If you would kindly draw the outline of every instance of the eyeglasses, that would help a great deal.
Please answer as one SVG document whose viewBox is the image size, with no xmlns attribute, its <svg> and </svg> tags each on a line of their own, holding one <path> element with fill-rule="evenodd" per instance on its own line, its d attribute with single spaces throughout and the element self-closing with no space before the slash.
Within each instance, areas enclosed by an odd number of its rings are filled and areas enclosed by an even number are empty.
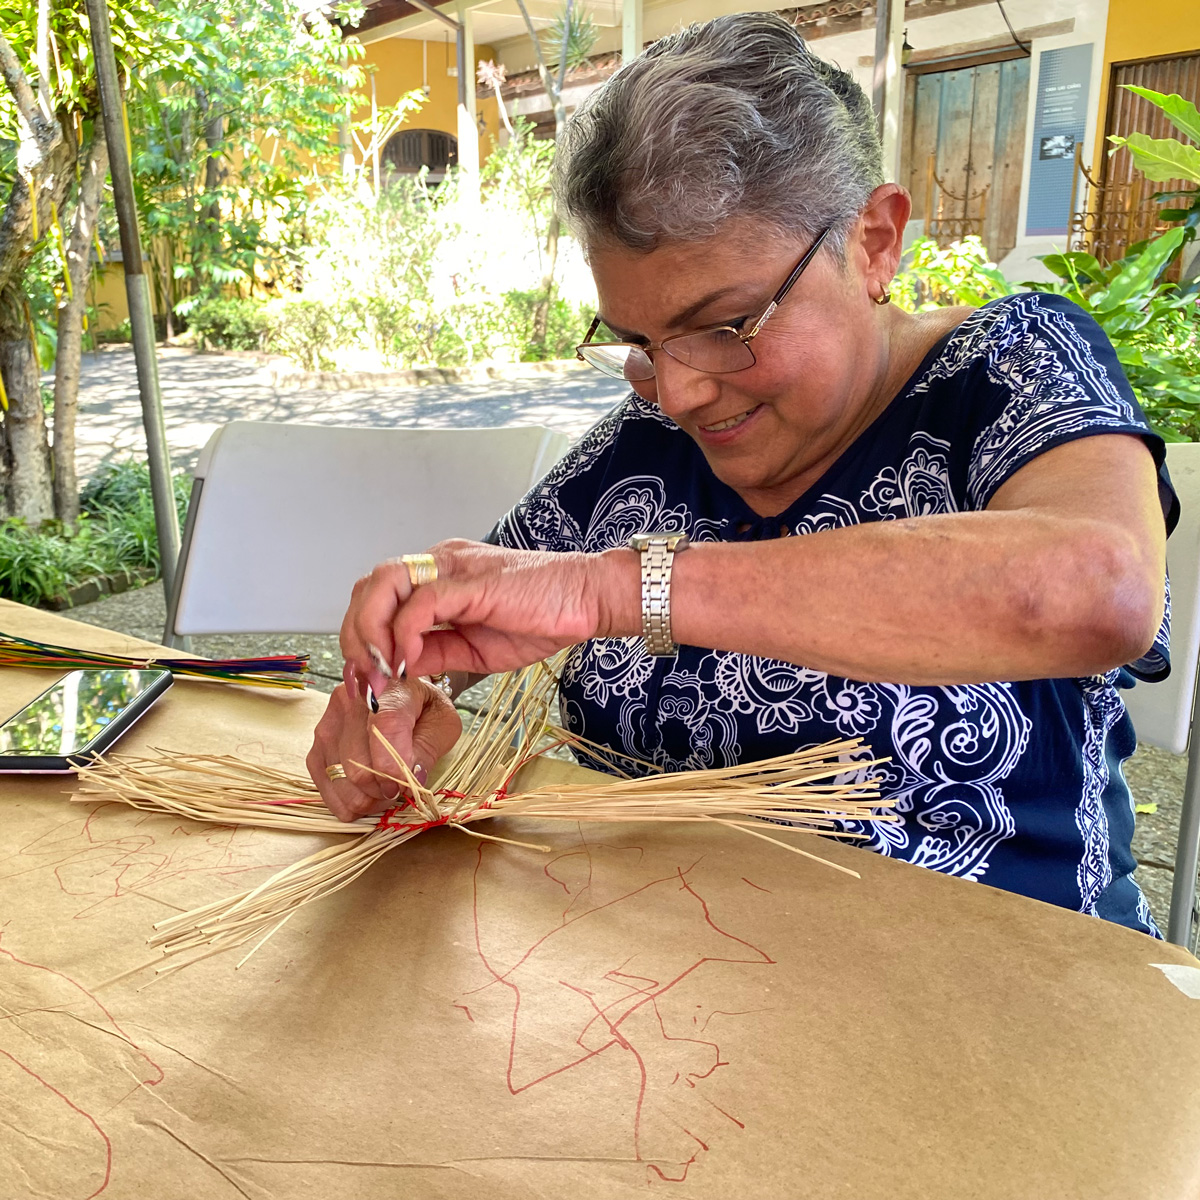
<svg viewBox="0 0 1200 1200">
<path fill-rule="evenodd" d="M 662 342 L 643 345 L 626 342 L 591 342 L 601 322 L 599 314 L 593 321 L 582 343 L 577 346 L 577 357 L 609 376 L 631 382 L 652 379 L 656 373 L 651 353 L 660 350 L 682 363 L 701 372 L 719 374 L 737 372 L 753 366 L 757 360 L 749 343 L 757 336 L 803 273 L 831 231 L 828 227 L 817 238 L 747 333 L 729 325 L 716 326 L 666 338 Z"/>
</svg>

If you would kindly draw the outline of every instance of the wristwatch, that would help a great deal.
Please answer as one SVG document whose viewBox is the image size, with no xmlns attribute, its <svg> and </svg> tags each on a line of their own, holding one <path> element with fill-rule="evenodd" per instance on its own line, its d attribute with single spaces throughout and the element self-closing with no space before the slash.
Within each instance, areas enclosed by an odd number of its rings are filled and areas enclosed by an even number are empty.
<svg viewBox="0 0 1200 1200">
<path fill-rule="evenodd" d="M 663 657 L 676 655 L 678 648 L 672 637 L 670 591 L 674 556 L 690 546 L 688 535 L 680 533 L 655 533 L 645 532 L 632 535 L 629 545 L 641 555 L 641 584 L 642 632 L 647 652 L 652 656 Z"/>
</svg>

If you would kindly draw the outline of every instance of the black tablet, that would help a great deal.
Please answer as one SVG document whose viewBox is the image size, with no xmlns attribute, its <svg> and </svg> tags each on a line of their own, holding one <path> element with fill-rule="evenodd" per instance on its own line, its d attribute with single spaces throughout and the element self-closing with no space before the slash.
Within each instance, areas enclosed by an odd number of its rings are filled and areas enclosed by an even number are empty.
<svg viewBox="0 0 1200 1200">
<path fill-rule="evenodd" d="M 0 725 L 0 773 L 71 773 L 95 755 L 103 753 L 147 711 L 157 698 L 172 684 L 173 676 L 165 669 L 76 669 L 58 681 L 19 712 Z"/>
</svg>

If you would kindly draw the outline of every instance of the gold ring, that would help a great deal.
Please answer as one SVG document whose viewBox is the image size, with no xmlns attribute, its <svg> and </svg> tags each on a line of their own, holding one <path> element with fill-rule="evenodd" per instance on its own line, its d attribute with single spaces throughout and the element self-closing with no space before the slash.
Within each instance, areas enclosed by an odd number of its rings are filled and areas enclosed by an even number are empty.
<svg viewBox="0 0 1200 1200">
<path fill-rule="evenodd" d="M 401 561 L 406 567 L 411 584 L 414 588 L 422 585 L 436 582 L 438 577 L 438 570 L 436 562 L 432 555 L 426 554 L 401 555 Z"/>
<path fill-rule="evenodd" d="M 331 781 L 348 778 L 346 772 L 340 763 L 334 763 L 326 768 L 326 772 L 327 778 Z"/>
</svg>

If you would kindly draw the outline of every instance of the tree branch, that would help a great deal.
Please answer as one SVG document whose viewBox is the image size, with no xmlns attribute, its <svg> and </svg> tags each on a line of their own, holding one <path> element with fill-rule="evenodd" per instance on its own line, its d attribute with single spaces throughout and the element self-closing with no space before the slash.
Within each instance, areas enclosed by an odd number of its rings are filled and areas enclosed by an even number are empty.
<svg viewBox="0 0 1200 1200">
<path fill-rule="evenodd" d="M 48 121 L 53 119 L 53 110 L 48 86 L 49 74 L 49 51 L 50 31 L 49 27 L 50 7 L 50 0 L 39 0 L 37 15 L 36 46 L 36 66 L 38 74 L 37 87 L 43 115 Z"/>
<path fill-rule="evenodd" d="M 568 52 L 570 40 L 571 30 L 572 0 L 566 0 L 563 19 L 563 31 L 560 50 L 560 58 L 557 85 L 557 93 L 560 98 L 563 91 L 568 65 Z"/>
<path fill-rule="evenodd" d="M 37 104 L 36 98 L 18 58 L 4 34 L 0 32 L 0 70 L 3 74 L 5 82 L 15 101 L 21 117 L 36 136 L 44 121 Z"/>
<path fill-rule="evenodd" d="M 534 47 L 538 72 L 543 86 L 553 106 L 555 102 L 555 91 L 552 77 L 548 69 L 543 53 L 540 39 L 527 10 L 523 0 L 516 0 L 519 9 Z"/>
</svg>

